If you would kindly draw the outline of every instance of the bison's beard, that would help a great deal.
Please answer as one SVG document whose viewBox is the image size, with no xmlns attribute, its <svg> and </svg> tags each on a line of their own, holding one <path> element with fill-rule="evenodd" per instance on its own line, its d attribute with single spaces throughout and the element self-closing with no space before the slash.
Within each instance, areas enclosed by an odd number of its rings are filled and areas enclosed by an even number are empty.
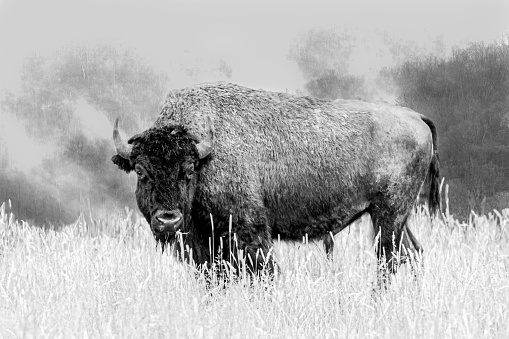
<svg viewBox="0 0 509 339">
<path fill-rule="evenodd" d="M 183 220 L 178 230 L 174 230 L 173 228 L 163 232 L 157 231 L 151 226 L 153 236 L 157 243 L 161 245 L 163 251 L 167 248 L 174 246 L 176 250 L 180 250 L 182 248 L 190 247 L 190 243 L 191 237 L 188 236 L 189 232 L 183 230 L 188 230 L 187 223 Z"/>
<path fill-rule="evenodd" d="M 169 251 L 179 260 L 188 263 L 200 266 L 210 262 L 210 251 L 207 245 L 201 237 L 195 237 L 195 233 L 189 227 L 184 220 L 182 227 L 182 231 L 159 233 L 153 232 L 154 237 L 161 248 L 163 252 Z"/>
</svg>

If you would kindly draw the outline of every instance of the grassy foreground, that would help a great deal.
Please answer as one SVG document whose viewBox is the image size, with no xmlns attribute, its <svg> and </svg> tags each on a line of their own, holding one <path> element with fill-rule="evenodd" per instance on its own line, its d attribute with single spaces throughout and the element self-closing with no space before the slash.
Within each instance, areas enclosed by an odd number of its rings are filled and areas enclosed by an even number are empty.
<svg viewBox="0 0 509 339">
<path fill-rule="evenodd" d="M 282 273 L 272 282 L 259 281 L 252 288 L 237 282 L 227 289 L 215 288 L 207 290 L 202 278 L 197 279 L 190 268 L 156 249 L 147 224 L 133 213 L 111 215 L 110 220 L 88 226 L 83 219 L 58 231 L 45 230 L 17 221 L 1 207 L 0 212 L 0 338 L 84 338 L 88 337 L 125 338 L 342 338 L 509 338 L 509 210 L 489 216 L 473 216 L 467 226 L 451 220 L 448 225 L 434 221 L 433 225 L 424 214 L 416 214 L 410 226 L 425 248 L 424 261 L 417 280 L 409 269 L 401 269 L 386 292 L 374 293 L 376 266 L 369 233 L 370 224 L 368 218 L 337 236 L 333 262 L 327 261 L 321 242 L 308 244 L 276 244 L 275 251 Z"/>
</svg>

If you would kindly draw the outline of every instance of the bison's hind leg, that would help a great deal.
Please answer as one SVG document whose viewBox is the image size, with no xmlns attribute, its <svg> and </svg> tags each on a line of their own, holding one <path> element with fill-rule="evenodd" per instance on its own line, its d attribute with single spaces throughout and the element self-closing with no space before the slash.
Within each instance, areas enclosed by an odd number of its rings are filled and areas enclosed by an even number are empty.
<svg viewBox="0 0 509 339">
<path fill-rule="evenodd" d="M 332 232 L 330 232 L 324 235 L 323 242 L 326 254 L 328 260 L 333 260 L 334 240 L 334 236 Z"/>
<path fill-rule="evenodd" d="M 386 286 L 390 281 L 390 276 L 396 273 L 400 265 L 408 261 L 412 264 L 413 269 L 417 258 L 419 258 L 422 251 L 422 247 L 412 233 L 407 224 L 408 214 L 403 217 L 397 213 L 388 213 L 386 212 L 383 219 L 377 214 L 372 215 L 373 226 L 375 229 L 376 249 L 379 266 L 378 273 L 378 282 L 380 286 Z"/>
<path fill-rule="evenodd" d="M 352 214 L 340 222 L 336 221 L 334 227 L 331 227 L 332 231 L 326 233 L 323 237 L 323 242 L 327 257 L 328 260 L 333 260 L 334 240 L 335 235 L 339 233 L 344 229 L 348 227 L 358 220 L 367 213 L 370 213 L 370 206 L 365 208 Z"/>
<path fill-rule="evenodd" d="M 415 237 L 411 231 L 407 223 L 403 226 L 403 231 L 401 235 L 400 244 L 401 251 L 402 251 L 404 256 L 412 265 L 413 268 L 415 263 L 416 263 L 418 259 L 422 256 L 423 249 L 420 243 Z"/>
</svg>

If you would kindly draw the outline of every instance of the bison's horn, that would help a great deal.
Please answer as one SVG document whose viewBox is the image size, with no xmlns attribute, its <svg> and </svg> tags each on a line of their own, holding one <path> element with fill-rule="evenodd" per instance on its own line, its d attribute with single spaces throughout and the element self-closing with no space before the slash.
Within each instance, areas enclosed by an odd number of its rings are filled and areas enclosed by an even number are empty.
<svg viewBox="0 0 509 339">
<path fill-rule="evenodd" d="M 115 123 L 113 131 L 113 139 L 117 153 L 120 156 L 125 159 L 129 159 L 130 155 L 131 155 L 132 149 L 133 146 L 126 143 L 121 139 L 118 129 L 119 117 L 117 117 L 115 121 Z"/>
<path fill-rule="evenodd" d="M 200 142 L 196 144 L 196 148 L 197 148 L 199 155 L 199 159 L 202 159 L 209 155 L 212 150 L 213 144 L 213 138 L 212 131 L 209 131 L 209 133 L 207 137 Z"/>
</svg>

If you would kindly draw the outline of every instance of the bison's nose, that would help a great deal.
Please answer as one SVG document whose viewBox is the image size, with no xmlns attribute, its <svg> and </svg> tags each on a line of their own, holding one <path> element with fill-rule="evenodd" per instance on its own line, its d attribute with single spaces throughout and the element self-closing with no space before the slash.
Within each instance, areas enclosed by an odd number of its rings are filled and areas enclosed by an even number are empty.
<svg viewBox="0 0 509 339">
<path fill-rule="evenodd" d="M 182 223 L 182 213 L 178 210 L 173 210 L 171 211 L 160 211 L 155 215 L 156 223 L 153 223 L 154 230 L 160 232 L 175 231 L 179 230 L 180 226 Z"/>
</svg>

